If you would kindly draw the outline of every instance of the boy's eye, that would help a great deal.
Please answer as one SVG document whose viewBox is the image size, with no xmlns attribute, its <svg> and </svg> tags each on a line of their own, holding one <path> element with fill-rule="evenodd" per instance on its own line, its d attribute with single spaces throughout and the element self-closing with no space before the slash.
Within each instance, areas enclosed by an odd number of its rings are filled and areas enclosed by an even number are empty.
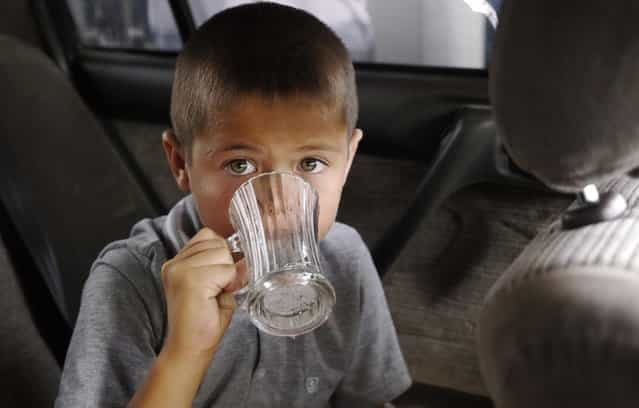
<svg viewBox="0 0 639 408">
<path fill-rule="evenodd" d="M 226 163 L 225 168 L 227 171 L 233 175 L 241 176 L 250 174 L 256 171 L 255 165 L 248 160 L 244 159 L 237 159 Z"/>
<path fill-rule="evenodd" d="M 312 173 L 318 173 L 322 171 L 326 167 L 325 163 L 318 159 L 312 158 L 304 158 L 300 163 L 300 168 L 303 172 Z"/>
</svg>

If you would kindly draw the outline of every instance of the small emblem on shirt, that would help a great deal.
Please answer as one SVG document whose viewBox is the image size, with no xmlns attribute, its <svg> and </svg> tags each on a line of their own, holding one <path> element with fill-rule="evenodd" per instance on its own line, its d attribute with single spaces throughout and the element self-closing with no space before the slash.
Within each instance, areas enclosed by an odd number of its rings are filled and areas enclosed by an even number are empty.
<svg viewBox="0 0 639 408">
<path fill-rule="evenodd" d="M 261 379 L 265 377 L 266 371 L 266 370 L 262 368 L 258 368 L 260 369 L 255 370 L 254 377 L 258 379 Z"/>
<path fill-rule="evenodd" d="M 317 377 L 307 377 L 306 380 L 305 384 L 307 392 L 307 393 L 312 394 L 313 394 L 317 392 L 319 388 L 319 378 Z"/>
</svg>

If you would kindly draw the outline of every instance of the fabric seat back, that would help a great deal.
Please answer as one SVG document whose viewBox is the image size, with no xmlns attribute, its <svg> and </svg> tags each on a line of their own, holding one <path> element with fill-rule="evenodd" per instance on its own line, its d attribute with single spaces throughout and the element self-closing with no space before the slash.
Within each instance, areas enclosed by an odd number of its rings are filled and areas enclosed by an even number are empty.
<svg viewBox="0 0 639 408">
<path fill-rule="evenodd" d="M 499 279 L 488 295 L 480 317 L 478 345 L 481 370 L 485 384 L 497 406 L 502 408 L 547 407 L 579 408 L 598 407 L 639 407 L 639 389 L 636 385 L 639 362 L 639 180 L 624 177 L 604 188 L 622 194 L 630 204 L 624 217 L 573 230 L 563 230 L 559 219 L 537 236 Z"/>
<path fill-rule="evenodd" d="M 132 225 L 143 217 L 154 216 L 155 212 L 124 161 L 96 118 L 83 102 L 70 82 L 42 52 L 11 37 L 0 36 L 0 86 L 3 102 L 0 106 L 0 133 L 3 139 L 4 156 L 12 162 L 3 164 L 3 173 L 0 177 L 3 204 L 22 239 L 35 259 L 45 259 L 37 263 L 44 280 L 50 285 L 60 281 L 61 291 L 52 286 L 51 291 L 62 312 L 72 325 L 77 313 L 83 283 L 96 256 L 108 242 L 126 237 Z"/>
</svg>

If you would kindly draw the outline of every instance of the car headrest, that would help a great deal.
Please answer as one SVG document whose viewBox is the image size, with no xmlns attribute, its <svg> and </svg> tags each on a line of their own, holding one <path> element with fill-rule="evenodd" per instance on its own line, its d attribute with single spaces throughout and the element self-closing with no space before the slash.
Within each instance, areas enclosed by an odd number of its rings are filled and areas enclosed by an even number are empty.
<svg viewBox="0 0 639 408">
<path fill-rule="evenodd" d="M 532 174 L 552 188 L 566 192 L 578 191 L 586 185 L 604 182 L 639 167 L 639 36 L 639 3 L 633 0 L 595 1 L 563 0 L 518 0 L 505 2 L 502 10 L 491 65 L 491 92 L 499 134 L 512 158 L 522 169 Z"/>
<path fill-rule="evenodd" d="M 639 181 L 625 176 L 603 186 L 603 191 L 619 193 L 628 201 L 629 207 L 622 217 L 573 230 L 562 229 L 559 219 L 535 237 L 490 290 L 479 317 L 478 354 L 483 381 L 498 408 L 580 408 L 639 407 L 639 389 L 636 378 L 639 355 Z"/>
</svg>

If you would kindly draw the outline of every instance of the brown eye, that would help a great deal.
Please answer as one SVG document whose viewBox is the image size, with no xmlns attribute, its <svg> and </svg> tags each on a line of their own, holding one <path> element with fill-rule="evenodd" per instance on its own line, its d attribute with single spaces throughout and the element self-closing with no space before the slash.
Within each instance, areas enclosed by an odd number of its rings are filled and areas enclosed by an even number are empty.
<svg viewBox="0 0 639 408">
<path fill-rule="evenodd" d="M 317 173 L 323 170 L 326 166 L 326 164 L 319 160 L 314 158 L 304 158 L 300 163 L 300 170 L 304 172 L 311 173 Z"/>
<path fill-rule="evenodd" d="M 243 159 L 237 159 L 229 162 L 225 165 L 225 168 L 230 174 L 239 176 L 251 174 L 251 173 L 255 172 L 256 168 L 250 161 Z"/>
</svg>

